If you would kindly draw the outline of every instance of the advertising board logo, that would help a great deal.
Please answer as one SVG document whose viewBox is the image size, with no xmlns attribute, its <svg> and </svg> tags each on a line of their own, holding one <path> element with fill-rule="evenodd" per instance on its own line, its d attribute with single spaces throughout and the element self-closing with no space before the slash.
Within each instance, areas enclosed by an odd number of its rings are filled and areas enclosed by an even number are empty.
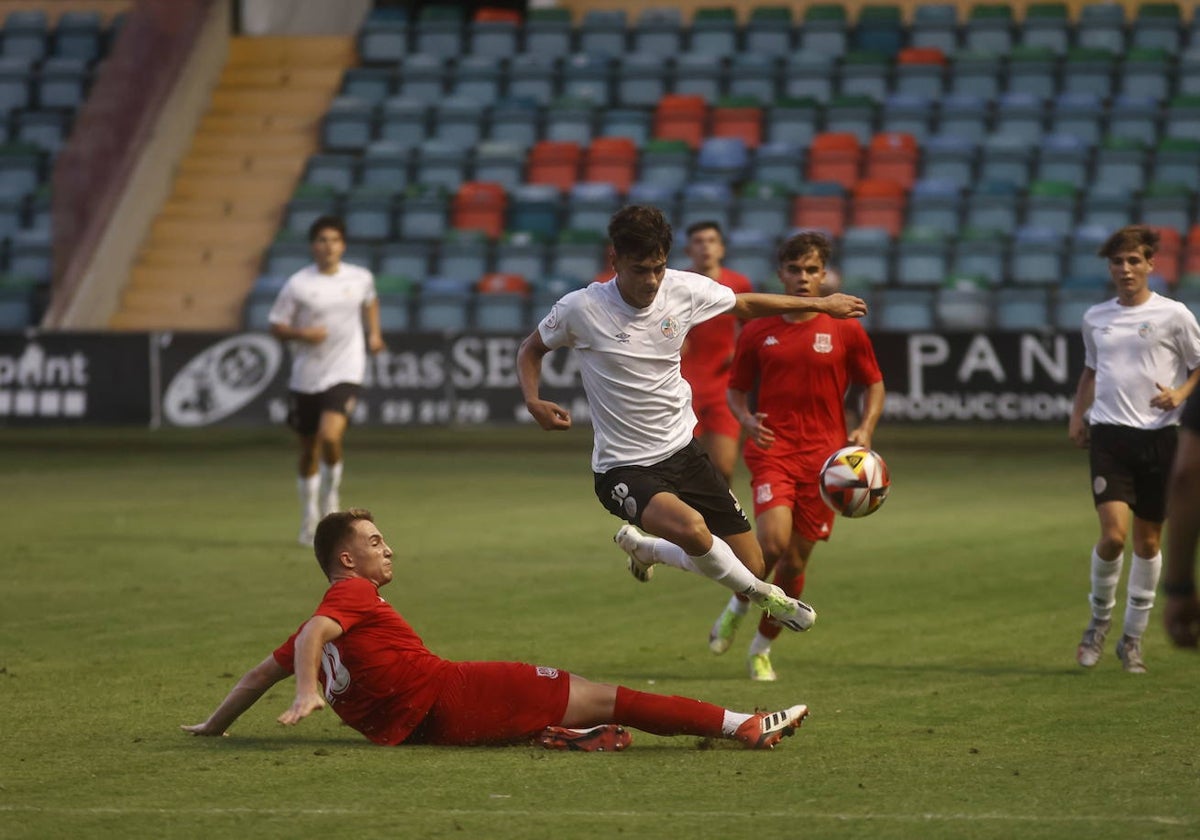
<svg viewBox="0 0 1200 840">
<path fill-rule="evenodd" d="M 29 341 L 19 356 L 0 356 L 0 416 L 83 418 L 87 413 L 88 357 L 80 351 L 58 354 L 48 353 L 42 345 L 35 341 Z"/>
<path fill-rule="evenodd" d="M 185 364 L 175 376 L 165 391 L 162 405 L 165 418 L 174 425 L 189 427 L 204 426 L 228 417 L 247 405 L 268 387 L 279 368 L 283 353 L 279 344 L 273 337 L 257 334 L 244 334 L 228 338 L 204 350 Z"/>
</svg>

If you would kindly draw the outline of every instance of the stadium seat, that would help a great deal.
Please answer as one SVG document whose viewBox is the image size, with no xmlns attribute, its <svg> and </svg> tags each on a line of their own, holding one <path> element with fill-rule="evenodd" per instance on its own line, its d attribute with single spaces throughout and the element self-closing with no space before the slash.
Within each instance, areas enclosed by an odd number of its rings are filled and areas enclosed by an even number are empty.
<svg viewBox="0 0 1200 840">
<path fill-rule="evenodd" d="M 349 232 L 354 239 L 369 242 L 378 242 L 386 240 L 392 236 L 393 194 L 391 190 L 385 187 L 362 186 L 353 188 L 346 196 L 343 203 L 342 214 Z"/>
<path fill-rule="evenodd" d="M 529 149 L 539 138 L 539 113 L 537 104 L 534 100 L 506 98 L 497 102 L 492 109 L 488 139 L 517 146 L 523 149 Z"/>
<path fill-rule="evenodd" d="M 1023 93 L 1044 100 L 1050 99 L 1057 94 L 1057 72 L 1058 56 L 1054 50 L 1049 47 L 1039 47 L 1022 46 L 1014 48 L 1009 57 L 1009 65 L 1005 89 L 1008 94 Z"/>
<path fill-rule="evenodd" d="M 756 99 L 748 97 L 737 97 L 729 96 L 719 99 L 711 112 L 710 135 L 715 138 L 738 139 L 746 148 L 755 149 L 763 140 L 763 112 Z"/>
<path fill-rule="evenodd" d="M 673 226 L 677 226 L 679 187 L 668 184 L 649 181 L 639 180 L 632 185 L 627 196 L 627 203 L 657 206 L 664 214 Z"/>
<path fill-rule="evenodd" d="M 1181 95 L 1173 97 L 1168 103 L 1164 127 L 1163 137 L 1189 139 L 1197 139 L 1200 135 L 1200 95 Z"/>
<path fill-rule="evenodd" d="M 1108 135 L 1118 140 L 1135 141 L 1150 150 L 1159 143 L 1158 122 L 1160 111 L 1159 100 L 1149 97 L 1120 94 L 1113 99 L 1109 111 Z"/>
<path fill-rule="evenodd" d="M 895 283 L 902 286 L 939 286 L 949 274 L 950 262 L 950 251 L 949 242 L 942 232 L 935 229 L 909 227 L 901 233 L 896 246 Z"/>
<path fill-rule="evenodd" d="M 1159 143 L 1152 160 L 1151 169 L 1151 180 L 1159 182 L 1181 184 L 1194 191 L 1200 190 L 1200 171 L 1195 162 L 1200 159 L 1200 139 L 1192 138 L 1166 137 Z"/>
<path fill-rule="evenodd" d="M 1114 53 L 1102 48 L 1077 47 L 1069 50 L 1062 68 L 1061 92 L 1072 94 L 1089 94 L 1105 99 L 1113 94 L 1113 79 L 1116 62 Z"/>
<path fill-rule="evenodd" d="M 448 196 L 446 188 L 436 185 L 413 184 L 404 194 L 399 207 L 397 230 L 398 236 L 403 239 L 440 240 L 448 228 Z"/>
<path fill-rule="evenodd" d="M 879 104 L 885 99 L 890 86 L 891 62 L 889 55 L 880 52 L 856 51 L 847 53 L 840 64 L 838 96 L 865 96 Z"/>
<path fill-rule="evenodd" d="M 55 27 L 53 56 L 75 58 L 91 64 L 101 56 L 103 39 L 101 19 L 98 12 L 89 10 L 67 11 L 60 14 Z"/>
<path fill-rule="evenodd" d="M 578 179 L 579 168 L 582 155 L 579 144 L 572 142 L 567 142 L 543 140 L 536 143 L 531 150 L 527 162 L 526 180 L 530 184 L 551 185 L 562 191 L 568 191 Z"/>
<path fill-rule="evenodd" d="M 793 193 L 798 190 L 803 180 L 804 164 L 804 154 L 799 146 L 784 142 L 770 142 L 762 145 L 755 152 L 751 165 L 750 178 L 755 182 L 775 184 Z"/>
<path fill-rule="evenodd" d="M 849 225 L 856 227 L 870 227 L 884 229 L 892 236 L 898 235 L 902 227 L 905 213 L 905 189 L 902 184 L 889 180 L 863 179 L 853 186 L 851 201 Z"/>
<path fill-rule="evenodd" d="M 1069 285 L 1102 286 L 1108 281 L 1102 258 L 1096 253 L 1110 234 L 1112 229 L 1091 225 L 1082 225 L 1076 227 L 1070 236 L 1063 282 Z"/>
<path fill-rule="evenodd" d="M 490 103 L 499 98 L 507 77 L 506 60 L 480 55 L 466 55 L 457 60 L 450 76 L 449 90 L 451 97 L 469 97 L 481 103 Z"/>
<path fill-rule="evenodd" d="M 995 98 L 1001 92 L 1003 63 L 999 54 L 966 50 L 961 50 L 954 54 L 948 73 L 951 94 L 972 96 L 987 100 Z"/>
<path fill-rule="evenodd" d="M 967 195 L 964 223 L 969 227 L 996 230 L 1013 230 L 1017 224 L 1019 189 L 1013 182 L 984 180 L 976 182 L 973 188 Z"/>
<path fill-rule="evenodd" d="M 875 52 L 884 55 L 890 59 L 895 57 L 907 38 L 901 9 L 898 5 L 886 4 L 868 4 L 861 7 L 851 36 L 851 46 L 853 51 Z"/>
<path fill-rule="evenodd" d="M 380 275 L 406 277 L 419 281 L 431 275 L 435 251 L 434 241 L 428 240 L 404 239 L 406 240 L 389 242 L 382 245 L 378 270 Z"/>
<path fill-rule="evenodd" d="M 908 216 L 908 224 L 913 227 L 938 229 L 955 233 L 959 228 L 962 212 L 961 186 L 954 181 L 941 178 L 923 178 L 915 181 L 909 197 Z"/>
<path fill-rule="evenodd" d="M 1050 108 L 1050 132 L 1058 134 L 1072 134 L 1091 147 L 1097 145 L 1101 140 L 1104 109 L 1103 100 L 1094 93 L 1060 93 Z"/>
<path fill-rule="evenodd" d="M 1149 98 L 1159 101 L 1165 101 L 1171 92 L 1173 73 L 1170 54 L 1167 50 L 1159 48 L 1136 47 L 1131 49 L 1123 56 L 1117 87 L 1117 93 L 1129 96 Z"/>
<path fill-rule="evenodd" d="M 1014 43 L 1014 24 L 1012 6 L 1004 4 L 974 3 L 970 8 L 963 29 L 963 47 L 968 50 L 1001 54 L 1010 53 Z"/>
<path fill-rule="evenodd" d="M 740 188 L 736 202 L 736 224 L 737 228 L 757 230 L 774 239 L 780 237 L 786 232 L 791 203 L 790 189 L 783 184 L 763 181 L 746 181 Z"/>
<path fill-rule="evenodd" d="M 544 112 L 542 139 L 546 141 L 571 143 L 585 146 L 591 142 L 595 130 L 597 107 L 591 100 L 564 96 L 554 101 Z"/>
<path fill-rule="evenodd" d="M 1018 285 L 1050 286 L 1059 283 L 1064 273 L 1065 237 L 1060 233 L 1027 225 L 1016 230 L 1013 242 L 1009 270 L 1011 281 Z"/>
<path fill-rule="evenodd" d="M 792 51 L 794 27 L 791 8 L 785 5 L 765 6 L 756 5 L 751 8 L 749 17 L 743 31 L 744 45 L 741 54 L 748 54 L 777 57 L 785 56 Z"/>
<path fill-rule="evenodd" d="M 989 285 L 998 285 L 1006 279 L 1007 271 L 1006 258 L 1008 251 L 1007 232 L 991 229 L 966 227 L 959 235 L 953 257 L 949 265 L 952 276 L 980 278 Z"/>
<path fill-rule="evenodd" d="M 38 282 L 47 282 L 51 279 L 52 265 L 52 236 L 50 230 L 23 229 L 14 232 L 9 241 L 9 251 L 8 274 Z"/>
<path fill-rule="evenodd" d="M 393 68 L 381 67 L 350 67 L 344 73 L 338 97 L 368 103 L 373 106 L 379 105 L 395 93 L 395 74 Z"/>
<path fill-rule="evenodd" d="M 893 93 L 884 101 L 880 114 L 880 123 L 879 128 L 881 133 L 898 133 L 910 135 L 920 144 L 932 134 L 936 110 L 931 98 L 915 94 Z"/>
<path fill-rule="evenodd" d="M 52 155 L 56 154 L 65 143 L 69 131 L 72 114 L 61 110 L 40 110 L 17 112 L 14 136 L 14 141 L 35 145 Z"/>
<path fill-rule="evenodd" d="M 412 154 L 411 150 L 407 145 L 387 140 L 377 140 L 368 145 L 361 157 L 357 184 L 390 189 L 394 192 L 402 192 L 410 183 L 409 171 Z"/>
<path fill-rule="evenodd" d="M 527 328 L 529 319 L 528 310 L 530 291 L 529 283 L 520 275 L 496 272 L 485 275 L 477 282 L 474 313 L 474 328 L 486 332 L 518 332 Z"/>
<path fill-rule="evenodd" d="M 1130 28 L 1130 50 L 1145 49 L 1160 49 L 1171 55 L 1178 53 L 1182 44 L 1182 23 L 1180 6 L 1173 2 L 1143 2 L 1137 6 L 1137 12 Z M 1195 21 L 1193 8 L 1193 25 Z"/>
<path fill-rule="evenodd" d="M 746 143 L 739 137 L 711 137 L 704 140 L 696 156 L 695 177 L 700 180 L 709 181 L 718 181 L 727 184 L 742 180 L 748 168 L 750 156 Z"/>
<path fill-rule="evenodd" d="M 915 183 L 918 158 L 918 150 L 915 138 L 907 133 L 877 133 L 871 140 L 866 152 L 864 171 L 864 178 L 890 181 L 900 185 L 907 191 Z"/>
<path fill-rule="evenodd" d="M 404 96 L 396 96 L 388 99 L 379 107 L 379 123 L 378 130 L 379 138 L 412 148 L 421 143 L 428 135 L 428 119 L 429 107 L 427 103 L 420 99 Z"/>
<path fill-rule="evenodd" d="M 33 103 L 33 96 L 31 88 L 32 69 L 29 59 L 8 57 L 0 55 L 0 113 L 4 114 L 30 107 Z"/>
<path fill-rule="evenodd" d="M 628 108 L 611 108 L 601 110 L 600 118 L 599 135 L 605 137 L 622 137 L 630 139 L 638 148 L 642 147 L 651 139 L 652 121 L 652 113 L 646 109 Z"/>
<path fill-rule="evenodd" d="M 724 71 L 722 62 L 708 55 L 688 52 L 677 56 L 674 63 L 672 90 L 675 95 L 700 97 L 708 104 L 714 103 L 723 92 L 724 78 Z"/>
<path fill-rule="evenodd" d="M 1038 180 L 1067 182 L 1078 188 L 1084 187 L 1088 180 L 1091 160 L 1091 148 L 1077 137 L 1069 134 L 1048 134 L 1043 137 L 1037 156 L 1035 175 Z"/>
<path fill-rule="evenodd" d="M 805 7 L 802 23 L 798 32 L 796 45 L 799 50 L 812 50 L 829 53 L 834 56 L 841 56 L 846 52 L 849 42 L 849 29 L 846 9 L 839 4 L 814 3 Z"/>
<path fill-rule="evenodd" d="M 941 96 L 945 88 L 945 79 L 946 57 L 942 51 L 934 47 L 910 47 L 900 51 L 897 56 L 895 71 L 895 92 L 934 99 Z"/>
<path fill-rule="evenodd" d="M 1193 222 L 1194 192 L 1182 184 L 1152 182 L 1146 186 L 1141 198 L 1140 207 L 1140 221 L 1145 224 L 1157 227 L 1169 227 L 1178 230 L 1187 230 Z"/>
<path fill-rule="evenodd" d="M 319 217 L 325 215 L 339 215 L 340 207 L 336 191 L 332 187 L 325 185 L 300 183 L 297 187 L 284 210 L 284 229 L 299 235 L 305 235 L 313 222 Z"/>
<path fill-rule="evenodd" d="M 989 109 L 987 99 L 974 94 L 951 94 L 942 99 L 940 103 L 938 126 L 938 133 L 957 137 L 980 144 L 989 131 L 988 126 Z"/>
<path fill-rule="evenodd" d="M 406 332 L 412 328 L 413 320 L 411 308 L 412 302 L 412 296 L 411 291 L 402 293 L 394 292 L 378 292 L 380 323 L 381 329 L 385 332 Z M 377 285 L 381 278 L 376 276 Z"/>
<path fill-rule="evenodd" d="M 486 233 L 478 230 L 462 230 L 450 229 L 444 234 L 439 243 L 435 274 L 458 278 L 477 278 L 488 272 L 491 261 L 491 246 Z"/>
<path fill-rule="evenodd" d="M 841 236 L 846 225 L 846 212 L 847 208 L 846 189 L 840 182 L 820 181 L 811 181 L 802 185 L 798 193 L 793 198 L 790 223 L 792 228 L 799 228 L 821 230 L 834 237 Z"/>
<path fill-rule="evenodd" d="M 798 99 L 786 97 L 776 101 L 768 107 L 766 123 L 768 142 L 772 144 L 788 144 L 803 148 L 809 145 L 818 132 L 820 114 L 818 101 L 811 98 L 802 98 Z"/>
<path fill-rule="evenodd" d="M 1045 107 L 1041 97 L 1032 93 L 1019 91 L 1002 94 L 996 103 L 995 113 L 992 131 L 993 135 L 1001 135 L 1012 138 L 1020 138 L 1025 146 L 1039 143 L 1044 133 Z"/>
<path fill-rule="evenodd" d="M 783 97 L 794 99 L 811 99 L 821 103 L 829 102 L 834 96 L 834 81 L 836 74 L 836 58 L 833 54 L 816 50 L 798 50 L 785 58 L 781 82 L 781 93 Z"/>
<path fill-rule="evenodd" d="M 373 13 L 367 18 L 359 32 L 357 41 L 359 58 L 364 65 L 396 65 L 408 54 L 409 24 L 405 19 Z"/>
<path fill-rule="evenodd" d="M 524 46 L 526 55 L 558 58 L 570 54 L 572 48 L 573 32 L 570 10 L 562 7 L 551 7 L 547 8 L 530 8 L 527 12 L 524 28 Z"/>
<path fill-rule="evenodd" d="M 515 144 L 498 141 L 482 141 L 475 148 L 473 173 L 472 177 L 473 181 L 496 183 L 508 191 L 524 181 L 524 150 Z"/>
<path fill-rule="evenodd" d="M 994 311 L 994 325 L 997 329 L 1009 331 L 1032 330 L 1041 330 L 1049 327 L 1048 290 L 1041 288 L 1028 288 L 1000 287 L 995 290 L 993 299 Z"/>
<path fill-rule="evenodd" d="M 669 92 L 669 65 L 662 54 L 643 52 L 630 54 L 621 58 L 616 72 L 615 87 L 615 102 L 619 107 L 632 108 L 654 107 L 661 98 Z"/>
<path fill-rule="evenodd" d="M 493 239 L 499 237 L 504 229 L 506 220 L 507 198 L 504 187 L 500 184 L 481 182 L 466 182 L 460 186 L 454 198 L 452 208 L 451 226 L 456 229 L 481 231 Z"/>
<path fill-rule="evenodd" d="M 838 262 L 844 289 L 863 289 L 873 286 L 885 285 L 890 281 L 892 271 L 891 266 L 892 235 L 880 228 L 870 227 L 847 227 L 842 237 Z"/>
<path fill-rule="evenodd" d="M 505 274 L 514 274 L 527 278 L 537 278 L 545 275 L 548 263 L 549 245 L 528 231 L 508 231 L 503 234 L 495 248 L 495 271 Z"/>
<path fill-rule="evenodd" d="M 986 284 L 970 277 L 952 277 L 936 290 L 933 303 L 934 315 L 938 326 L 944 330 L 974 331 L 985 330 L 991 325 L 993 308 L 991 292 Z"/>
<path fill-rule="evenodd" d="M 374 117 L 373 106 L 367 101 L 341 96 L 331 103 L 322 123 L 321 145 L 329 151 L 342 152 L 362 152 L 371 141 L 374 133 Z"/>
<path fill-rule="evenodd" d="M 1058 290 L 1051 307 L 1052 312 L 1051 325 L 1061 330 L 1079 331 L 1083 316 L 1087 309 L 1105 299 L 1105 285 L 1079 287 L 1063 287 Z"/>
<path fill-rule="evenodd" d="M 1177 72 L 1178 95 L 1200 95 L 1200 34 L 1196 34 L 1188 48 L 1179 58 Z"/>
<path fill-rule="evenodd" d="M 662 98 L 655 109 L 654 122 L 654 138 L 658 140 L 676 140 L 684 142 L 693 149 L 697 149 L 706 132 L 708 115 L 708 105 L 703 97 L 695 95 L 682 95 L 672 94 Z"/>
<path fill-rule="evenodd" d="M 1066 235 L 1074 226 L 1077 212 L 1078 188 L 1072 183 L 1059 181 L 1035 180 L 1030 184 L 1023 215 L 1023 225 L 1043 231 Z"/>
<path fill-rule="evenodd" d="M 317 154 L 311 156 L 307 162 L 303 179 L 304 184 L 329 186 L 340 194 L 350 190 L 355 183 L 356 157 L 348 154 Z M 0 169 L 5 168 L 3 149 L 0 149 Z M 4 177 L 0 172 L 0 183 Z"/>
<path fill-rule="evenodd" d="M 286 278 L 312 262 L 311 250 L 304 233 L 296 233 L 284 230 L 278 233 L 264 255 L 262 274 L 277 277 Z"/>
<path fill-rule="evenodd" d="M 837 96 L 826 105 L 824 129 L 825 133 L 848 133 L 856 136 L 860 144 L 867 145 L 876 131 L 876 118 L 878 107 L 870 97 L 862 96 Z"/>
<path fill-rule="evenodd" d="M 940 133 L 932 136 L 924 143 L 921 171 L 921 177 L 927 179 L 948 180 L 962 189 L 966 189 L 974 181 L 974 168 L 978 153 L 977 143 L 969 138 L 957 135 Z"/>
<path fill-rule="evenodd" d="M 605 267 L 605 234 L 595 230 L 564 230 L 555 242 L 550 260 L 549 273 L 553 276 L 571 277 L 584 281 L 593 277 Z"/>
<path fill-rule="evenodd" d="M 1135 197 L 1124 190 L 1114 190 L 1107 188 L 1102 184 L 1094 184 L 1080 202 L 1080 212 L 1079 225 L 1095 227 L 1105 230 L 1114 230 L 1134 222 L 1135 211 Z"/>
<path fill-rule="evenodd" d="M 560 70 L 561 78 L 561 96 L 587 100 L 600 107 L 608 107 L 612 104 L 610 94 L 614 59 L 607 55 L 590 53 L 576 53 L 562 59 Z"/>
<path fill-rule="evenodd" d="M 462 331 L 469 327 L 473 281 L 465 278 L 434 276 L 420 284 L 419 292 L 414 302 L 416 312 L 415 323 L 417 329 L 427 331 Z"/>
<path fill-rule="evenodd" d="M 679 209 L 679 228 L 684 229 L 694 223 L 702 221 L 714 221 L 724 229 L 729 229 L 732 225 L 734 205 L 733 192 L 727 184 L 715 182 L 697 182 L 687 184 L 681 193 Z"/>
<path fill-rule="evenodd" d="M 1179 282 L 1180 277 L 1181 257 L 1183 250 L 1183 241 L 1179 230 L 1172 228 L 1159 226 L 1155 228 L 1160 238 L 1153 262 L 1154 267 L 1150 278 L 1159 278 L 1172 288 Z"/>
<path fill-rule="evenodd" d="M 431 105 L 441 100 L 444 95 L 448 76 L 446 55 L 439 55 L 420 52 L 409 54 L 403 59 L 398 77 L 399 81 L 398 93 L 407 98 L 416 99 Z M 457 55 L 456 51 L 447 55 Z"/>
<path fill-rule="evenodd" d="M 422 6 L 415 24 L 413 39 L 415 51 L 419 53 L 449 57 L 456 57 L 466 52 L 464 29 L 465 23 L 463 7 L 452 4 L 434 4 Z"/>
<path fill-rule="evenodd" d="M 11 11 L 7 14 L 4 20 L 2 32 L 3 46 L 3 54 L 9 57 L 39 60 L 49 52 L 49 41 L 48 22 L 46 12 L 39 9 Z"/>
<path fill-rule="evenodd" d="M 1113 137 L 1108 137 L 1096 152 L 1093 179 L 1097 182 L 1132 192 L 1140 191 L 1145 183 L 1145 172 L 1147 160 L 1146 152 L 1140 141 Z"/>
<path fill-rule="evenodd" d="M 601 9 L 590 9 L 584 13 L 578 32 L 578 52 L 591 55 L 616 56 L 626 53 L 627 25 L 626 12 L 622 9 L 605 10 Z"/>
<path fill-rule="evenodd" d="M 1034 137 L 1016 135 L 992 134 L 985 138 L 977 174 L 980 181 L 1006 182 L 1022 189 L 1028 185 L 1034 154 Z"/>
<path fill-rule="evenodd" d="M 921 3 L 915 6 L 913 13 L 913 24 L 910 30 L 910 46 L 935 48 L 947 55 L 953 54 L 959 48 L 958 9 L 956 5 L 951 3 Z"/>
<path fill-rule="evenodd" d="M 664 6 L 643 7 L 629 33 L 630 47 L 633 52 L 657 53 L 661 56 L 677 54 L 683 50 L 684 37 L 682 15 L 679 8 Z"/>
<path fill-rule="evenodd" d="M 517 10 L 484 7 L 476 10 L 472 19 L 467 25 L 467 39 L 469 52 L 472 56 L 496 59 L 507 59 L 518 52 L 521 26 L 520 14 Z"/>
<path fill-rule="evenodd" d="M 756 289 L 764 291 L 779 291 L 779 285 L 776 275 L 776 236 L 757 228 L 739 226 L 729 230 L 726 235 L 727 254 L 725 262 L 750 279 Z"/>
<path fill-rule="evenodd" d="M 39 107 L 47 109 L 76 109 L 84 102 L 88 81 L 88 73 L 85 60 L 78 58 L 53 57 L 43 61 L 36 82 L 36 93 Z"/>
<path fill-rule="evenodd" d="M 566 210 L 567 216 L 565 224 L 567 229 L 597 230 L 605 230 L 610 218 L 621 206 L 621 193 L 627 191 L 632 182 L 621 192 L 613 182 L 597 181 L 586 181 L 573 185 L 568 198 Z"/>
<path fill-rule="evenodd" d="M 1064 55 L 1070 45 L 1073 29 L 1066 4 L 1061 2 L 1030 3 L 1026 10 L 1024 19 L 1019 28 L 1019 47 L 1049 49 L 1056 55 Z"/>
<path fill-rule="evenodd" d="M 809 181 L 820 181 L 835 182 L 850 190 L 859 178 L 862 153 L 860 137 L 856 134 L 848 132 L 826 132 L 815 136 L 809 149 L 807 165 L 807 176 Z"/>
<path fill-rule="evenodd" d="M 532 183 L 521 185 L 512 190 L 509 196 L 509 209 L 508 230 L 513 231 L 526 231 L 549 242 L 556 238 L 559 230 L 561 214 L 561 201 L 558 187 L 552 184 L 543 184 Z"/>
<path fill-rule="evenodd" d="M 879 310 L 873 323 L 881 332 L 910 332 L 929 331 L 934 328 L 933 306 L 934 300 L 934 291 L 921 289 L 899 289 L 886 287 L 881 289 L 872 298 L 873 303 L 877 305 Z"/>
<path fill-rule="evenodd" d="M 680 189 L 691 177 L 692 156 L 687 142 L 678 140 L 651 140 L 642 150 L 639 180 L 676 190 Z"/>
<path fill-rule="evenodd" d="M 622 194 L 626 192 L 636 178 L 638 155 L 637 145 L 627 137 L 598 137 L 589 145 L 584 156 L 582 180 L 588 182 L 604 182 L 612 185 Z"/>
<path fill-rule="evenodd" d="M 1076 42 L 1079 47 L 1087 49 L 1103 49 L 1115 54 L 1123 52 L 1125 48 L 1125 10 L 1119 3 L 1088 3 L 1081 6 L 1076 36 Z"/>
<path fill-rule="evenodd" d="M 555 55 L 527 52 L 515 56 L 509 61 L 507 95 L 513 101 L 531 102 L 537 105 L 547 106 L 558 94 L 558 75 L 559 57 Z"/>
<path fill-rule="evenodd" d="M 735 97 L 752 97 L 760 103 L 773 103 L 780 93 L 779 80 L 780 61 L 777 55 L 755 52 L 739 52 L 731 56 L 728 74 L 728 95 Z"/>
<path fill-rule="evenodd" d="M 457 190 L 467 179 L 471 159 L 465 148 L 456 142 L 434 138 L 423 141 L 415 150 L 414 165 L 414 181 L 419 185 L 439 187 L 451 193 Z"/>
</svg>

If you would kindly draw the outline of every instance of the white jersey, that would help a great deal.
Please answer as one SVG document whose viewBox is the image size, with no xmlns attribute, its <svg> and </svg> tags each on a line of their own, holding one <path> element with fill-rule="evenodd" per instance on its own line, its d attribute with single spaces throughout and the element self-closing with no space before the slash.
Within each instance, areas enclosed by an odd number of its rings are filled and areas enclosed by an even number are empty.
<svg viewBox="0 0 1200 840">
<path fill-rule="evenodd" d="M 1085 365 L 1096 372 L 1094 398 L 1089 417 L 1092 424 L 1111 424 L 1143 429 L 1154 429 L 1178 424 L 1182 408 L 1165 412 L 1151 406 L 1151 399 L 1159 393 L 1156 384 L 1176 388 L 1185 381 L 1190 371 L 1200 367 L 1200 328 L 1195 317 L 1184 304 L 1153 293 L 1147 302 L 1134 306 L 1123 306 L 1115 299 L 1090 307 L 1084 315 L 1082 332 L 1085 346 Z"/>
<path fill-rule="evenodd" d="M 734 291 L 701 275 L 667 268 L 654 302 L 644 310 L 633 307 L 621 299 L 616 281 L 593 284 L 562 297 L 537 327 L 544 343 L 551 349 L 568 345 L 577 352 L 594 431 L 593 472 L 602 473 L 619 466 L 654 465 L 678 451 L 691 441 L 696 420 L 691 405 L 691 390 L 680 371 L 680 351 L 688 331 L 697 324 L 730 310 L 736 302 Z"/>
<path fill-rule="evenodd" d="M 269 313 L 269 323 L 299 328 L 322 326 L 327 330 L 327 339 L 317 344 L 297 341 L 291 342 L 292 366 L 289 388 L 300 393 L 320 393 L 339 383 L 361 384 L 365 375 L 366 351 L 362 313 L 363 307 L 373 302 L 376 296 L 373 275 L 367 269 L 343 263 L 333 275 L 322 274 L 315 265 L 309 265 L 292 275 L 281 290 Z"/>
</svg>

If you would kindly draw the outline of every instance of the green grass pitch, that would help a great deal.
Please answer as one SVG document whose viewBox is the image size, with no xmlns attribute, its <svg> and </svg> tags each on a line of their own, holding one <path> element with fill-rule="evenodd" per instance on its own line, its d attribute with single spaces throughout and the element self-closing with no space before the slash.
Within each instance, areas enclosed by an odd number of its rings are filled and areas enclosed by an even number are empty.
<svg viewBox="0 0 1200 840">
<path fill-rule="evenodd" d="M 707 837 L 1054 838 L 1196 837 L 1200 832 L 1200 658 L 1168 647 L 1156 613 L 1145 645 L 1149 675 L 1124 675 L 1110 649 L 1092 673 L 1075 666 L 1073 651 L 1086 621 L 1087 557 L 1096 532 L 1083 455 L 1068 444 L 1064 428 L 884 428 L 875 441 L 894 474 L 891 498 L 874 517 L 838 523 L 832 542 L 817 549 L 805 596 L 821 614 L 811 633 L 783 637 L 773 656 L 781 681 L 764 686 L 745 679 L 742 659 L 749 626 L 724 658 L 709 654 L 705 635 L 726 594 L 711 582 L 663 568 L 648 586 L 631 580 L 610 537 L 618 526 L 592 496 L 586 428 L 556 436 L 533 430 L 350 430 L 343 503 L 370 507 L 397 554 L 396 579 L 384 593 L 441 656 L 527 660 L 642 689 L 690 695 L 741 710 L 807 702 L 814 712 L 801 731 L 770 754 L 635 733 L 633 748 L 620 755 L 551 753 L 527 748 L 376 748 L 325 711 L 286 731 L 274 720 L 290 703 L 292 682 L 281 683 L 222 739 L 190 738 L 177 725 L 202 720 L 237 678 L 305 619 L 325 588 L 312 556 L 296 545 L 292 441 L 285 431 L 5 430 L 0 438 L 0 513 L 5 541 L 0 573 L 0 838 L 392 837 L 437 838 Z M 744 473 L 735 487 L 748 502 Z"/>
</svg>

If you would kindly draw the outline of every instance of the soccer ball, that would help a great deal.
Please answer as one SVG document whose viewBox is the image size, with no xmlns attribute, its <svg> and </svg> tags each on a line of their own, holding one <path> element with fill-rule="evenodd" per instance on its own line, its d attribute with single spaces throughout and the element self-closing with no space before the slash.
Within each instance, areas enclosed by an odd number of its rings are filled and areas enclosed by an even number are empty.
<svg viewBox="0 0 1200 840">
<path fill-rule="evenodd" d="M 861 518 L 875 512 L 884 502 L 888 494 L 890 483 L 889 471 L 884 461 L 875 451 L 859 446 L 847 446 L 836 451 L 826 460 L 819 473 L 819 491 L 824 502 L 838 514 L 851 518 Z"/>
</svg>

